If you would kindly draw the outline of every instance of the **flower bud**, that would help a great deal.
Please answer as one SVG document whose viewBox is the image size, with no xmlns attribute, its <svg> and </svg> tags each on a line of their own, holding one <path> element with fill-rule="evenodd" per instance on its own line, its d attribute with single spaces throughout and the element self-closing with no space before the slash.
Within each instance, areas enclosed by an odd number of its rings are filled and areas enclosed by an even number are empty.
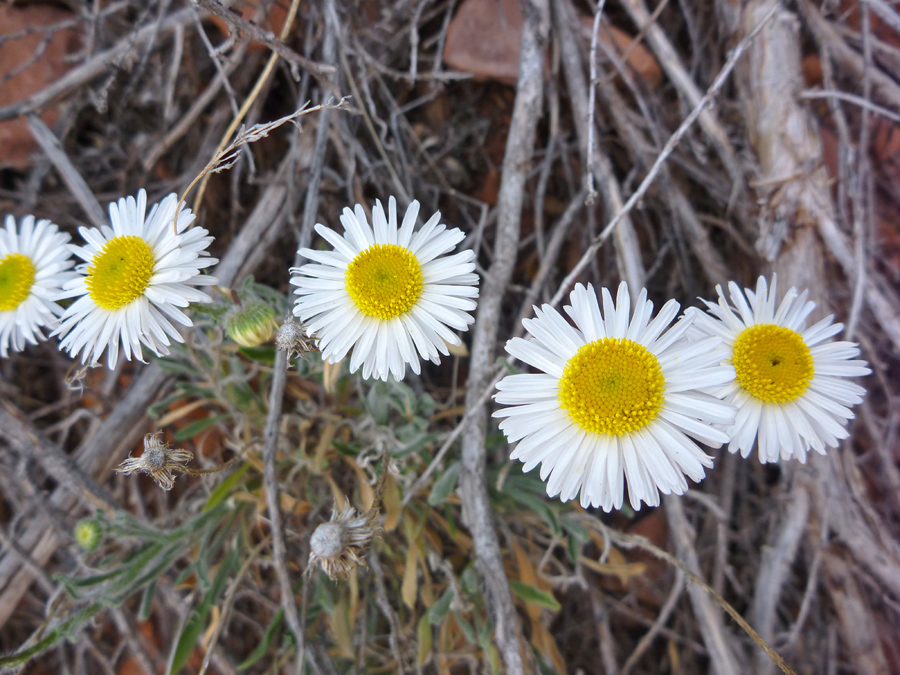
<svg viewBox="0 0 900 675">
<path fill-rule="evenodd" d="M 86 551 L 90 552 L 97 548 L 102 538 L 101 528 L 98 523 L 92 520 L 86 519 L 81 521 L 75 526 L 74 533 L 74 537 L 79 546 Z"/>
<path fill-rule="evenodd" d="M 226 319 L 225 324 L 228 335 L 238 344 L 245 347 L 255 347 L 267 341 L 271 338 L 277 324 L 275 312 L 269 304 L 260 300 L 251 300 L 240 306 L 236 306 Z"/>
</svg>

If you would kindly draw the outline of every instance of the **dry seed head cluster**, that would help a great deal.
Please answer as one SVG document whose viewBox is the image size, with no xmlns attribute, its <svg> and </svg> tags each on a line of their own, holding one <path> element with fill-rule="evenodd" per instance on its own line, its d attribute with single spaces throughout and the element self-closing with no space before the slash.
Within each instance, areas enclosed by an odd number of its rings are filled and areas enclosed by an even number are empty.
<svg viewBox="0 0 900 675">
<path fill-rule="evenodd" d="M 171 448 L 168 443 L 160 441 L 161 431 L 144 435 L 144 452 L 138 457 L 134 459 L 131 455 L 118 466 L 114 471 L 127 475 L 138 471 L 148 475 L 165 491 L 171 490 L 174 485 L 175 472 L 182 473 L 186 464 L 192 460 L 193 455 L 190 451 L 178 448 Z"/>
<path fill-rule="evenodd" d="M 311 570 L 317 563 L 331 580 L 346 580 L 354 569 L 360 565 L 367 567 L 365 556 L 371 544 L 374 534 L 381 529 L 376 499 L 371 509 L 363 515 L 358 515 L 356 510 L 346 498 L 343 508 L 339 509 L 336 502 L 329 521 L 318 526 L 310 538 L 310 552 L 307 569 Z"/>
<path fill-rule="evenodd" d="M 289 362 L 295 356 L 300 357 L 305 359 L 308 353 L 318 350 L 317 343 L 317 338 L 308 336 L 302 323 L 290 316 L 277 331 L 275 337 L 275 345 L 278 350 L 287 352 Z"/>
</svg>

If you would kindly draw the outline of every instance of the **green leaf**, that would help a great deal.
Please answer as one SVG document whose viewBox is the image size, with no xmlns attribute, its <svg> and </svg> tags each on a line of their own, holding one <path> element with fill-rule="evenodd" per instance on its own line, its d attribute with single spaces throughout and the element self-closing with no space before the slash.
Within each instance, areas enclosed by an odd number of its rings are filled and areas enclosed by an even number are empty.
<svg viewBox="0 0 900 675">
<path fill-rule="evenodd" d="M 145 588 L 140 603 L 138 613 L 138 619 L 141 621 L 145 621 L 149 618 L 152 607 L 152 603 L 155 595 L 156 585 L 156 580 L 152 580 Z"/>
<path fill-rule="evenodd" d="M 456 461 L 451 464 L 434 484 L 428 498 L 429 505 L 435 505 L 444 502 L 456 487 L 461 467 L 460 462 Z"/>
<path fill-rule="evenodd" d="M 423 615 L 418 622 L 417 631 L 417 639 L 418 643 L 417 654 L 417 659 L 419 666 L 426 663 L 431 653 L 433 643 L 432 628 L 427 615 Z"/>
<path fill-rule="evenodd" d="M 283 621 L 283 609 L 279 609 L 272 621 L 266 630 L 263 638 L 248 658 L 237 666 L 237 670 L 241 671 L 249 668 L 264 656 L 278 631 Z"/>
<path fill-rule="evenodd" d="M 161 358 L 157 360 L 157 362 L 161 369 L 165 372 L 179 375 L 196 376 L 199 374 L 195 367 L 185 363 L 168 358 Z"/>
<path fill-rule="evenodd" d="M 148 415 L 153 418 L 159 418 L 167 409 L 171 404 L 183 398 L 184 394 L 180 392 L 176 392 L 152 405 L 148 408 Z"/>
<path fill-rule="evenodd" d="M 511 581 L 509 582 L 510 590 L 524 600 L 531 602 L 555 611 L 559 611 L 562 607 L 552 594 L 547 593 L 529 584 L 519 581 Z"/>
<path fill-rule="evenodd" d="M 336 439 L 332 439 L 332 446 L 342 455 L 348 457 L 356 457 L 362 449 L 359 445 L 353 443 L 349 443 Z"/>
<path fill-rule="evenodd" d="M 571 562 L 577 563 L 581 555 L 583 544 L 578 538 L 570 533 L 567 538 L 567 554 Z"/>
<path fill-rule="evenodd" d="M 525 506 L 532 511 L 542 516 L 546 520 L 552 531 L 554 536 L 561 536 L 562 532 L 558 519 L 554 510 L 550 507 L 542 500 L 524 492 L 509 492 L 504 488 L 504 493 L 511 497 L 516 501 Z"/>
<path fill-rule="evenodd" d="M 239 347 L 238 351 L 250 360 L 271 364 L 275 362 L 275 348 L 271 346 L 259 346 L 255 347 Z"/>
<path fill-rule="evenodd" d="M 579 560 L 583 546 L 588 541 L 589 537 L 586 528 L 571 518 L 564 517 L 560 521 L 564 529 L 568 531 L 567 544 L 567 554 L 570 560 L 574 563 Z"/>
<path fill-rule="evenodd" d="M 6 655 L 0 655 L 0 672 L 16 672 L 33 658 L 50 649 L 62 639 L 71 639 L 81 628 L 87 622 L 103 608 L 102 604 L 96 603 L 87 606 L 74 614 L 64 622 L 50 629 L 43 638 L 30 647 L 19 652 Z"/>
<path fill-rule="evenodd" d="M 231 574 L 237 570 L 240 564 L 240 560 L 235 550 L 231 549 L 217 572 L 212 587 L 181 627 L 180 633 L 172 651 L 166 673 L 170 675 L 177 675 L 187 662 L 190 656 L 206 626 L 208 616 L 211 609 L 219 600 L 225 588 L 226 583 Z"/>
<path fill-rule="evenodd" d="M 440 626 L 448 613 L 453 600 L 455 596 L 452 586 L 447 588 L 440 598 L 429 608 L 427 615 L 429 623 L 434 626 Z"/>
<path fill-rule="evenodd" d="M 479 626 L 478 636 L 478 640 L 483 652 L 487 655 L 491 673 L 495 674 L 500 672 L 500 658 L 499 653 L 495 646 L 491 637 L 490 624 L 486 622 Z"/>
<path fill-rule="evenodd" d="M 211 510 L 220 504 L 230 495 L 231 491 L 238 482 L 249 469 L 251 465 L 246 462 L 234 471 L 213 490 L 202 509 L 201 513 Z"/>
<path fill-rule="evenodd" d="M 462 618 L 458 612 L 454 612 L 454 617 L 465 635 L 470 644 L 475 644 L 477 639 L 474 628 L 471 623 Z"/>
<path fill-rule="evenodd" d="M 188 425 L 174 434 L 174 441 L 181 441 L 192 438 L 201 432 L 231 417 L 231 413 L 224 413 L 196 421 Z"/>
</svg>

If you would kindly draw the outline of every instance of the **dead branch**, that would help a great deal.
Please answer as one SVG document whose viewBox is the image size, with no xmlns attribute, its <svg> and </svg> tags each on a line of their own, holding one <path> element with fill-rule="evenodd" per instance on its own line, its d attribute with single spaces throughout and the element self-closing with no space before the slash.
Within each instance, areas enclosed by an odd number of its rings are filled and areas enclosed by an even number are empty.
<svg viewBox="0 0 900 675">
<path fill-rule="evenodd" d="M 487 601 L 495 631 L 495 638 L 508 672 L 512 675 L 525 672 L 519 645 L 520 628 L 509 590 L 485 482 L 485 437 L 488 411 L 478 404 L 489 379 L 500 322 L 502 298 L 511 277 L 516 258 L 527 168 L 533 152 L 537 122 L 541 110 L 544 52 L 549 30 L 549 9 L 546 0 L 526 0 L 523 4 L 524 21 L 517 91 L 504 160 L 498 203 L 498 219 L 493 262 L 482 284 L 472 344 L 470 374 L 466 395 L 466 411 L 478 410 L 462 433 L 462 470 L 460 476 L 460 491 L 463 503 L 463 519 L 473 536 L 479 571 L 485 584 Z"/>
</svg>

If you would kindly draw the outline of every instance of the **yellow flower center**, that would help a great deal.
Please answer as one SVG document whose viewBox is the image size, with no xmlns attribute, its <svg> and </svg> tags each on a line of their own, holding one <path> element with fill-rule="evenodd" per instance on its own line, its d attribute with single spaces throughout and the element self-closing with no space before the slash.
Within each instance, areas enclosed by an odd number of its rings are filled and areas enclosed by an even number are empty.
<svg viewBox="0 0 900 675">
<path fill-rule="evenodd" d="M 799 398 L 807 389 L 814 375 L 814 362 L 809 349 L 800 334 L 788 328 L 772 324 L 757 324 L 744 329 L 734 342 L 732 359 L 738 380 L 742 388 L 757 398 L 770 403 L 785 403 Z"/>
<path fill-rule="evenodd" d="M 392 244 L 374 244 L 359 253 L 349 265 L 345 274 L 345 287 L 356 307 L 364 314 L 370 317 L 387 320 L 403 315 L 411 309 L 421 294 L 423 282 L 422 268 L 414 254 L 404 247 Z"/>
<path fill-rule="evenodd" d="M 0 259 L 0 311 L 9 311 L 15 309 L 28 297 L 33 284 L 36 270 L 28 257 L 18 253 L 11 253 Z"/>
<path fill-rule="evenodd" d="M 105 244 L 100 253 L 96 255 L 88 269 L 86 284 L 91 297 L 98 307 L 107 310 L 115 310 L 125 306 L 142 295 L 148 284 L 153 273 L 154 259 L 152 248 L 142 237 L 132 236 L 117 236 Z"/>
<path fill-rule="evenodd" d="M 664 403 L 665 380 L 656 356 L 641 345 L 629 339 L 617 338 L 604 338 L 584 345 L 567 363 L 558 385 L 558 400 L 571 419 L 584 431 L 619 436 L 629 434 L 646 426 L 657 416 Z"/>
</svg>

